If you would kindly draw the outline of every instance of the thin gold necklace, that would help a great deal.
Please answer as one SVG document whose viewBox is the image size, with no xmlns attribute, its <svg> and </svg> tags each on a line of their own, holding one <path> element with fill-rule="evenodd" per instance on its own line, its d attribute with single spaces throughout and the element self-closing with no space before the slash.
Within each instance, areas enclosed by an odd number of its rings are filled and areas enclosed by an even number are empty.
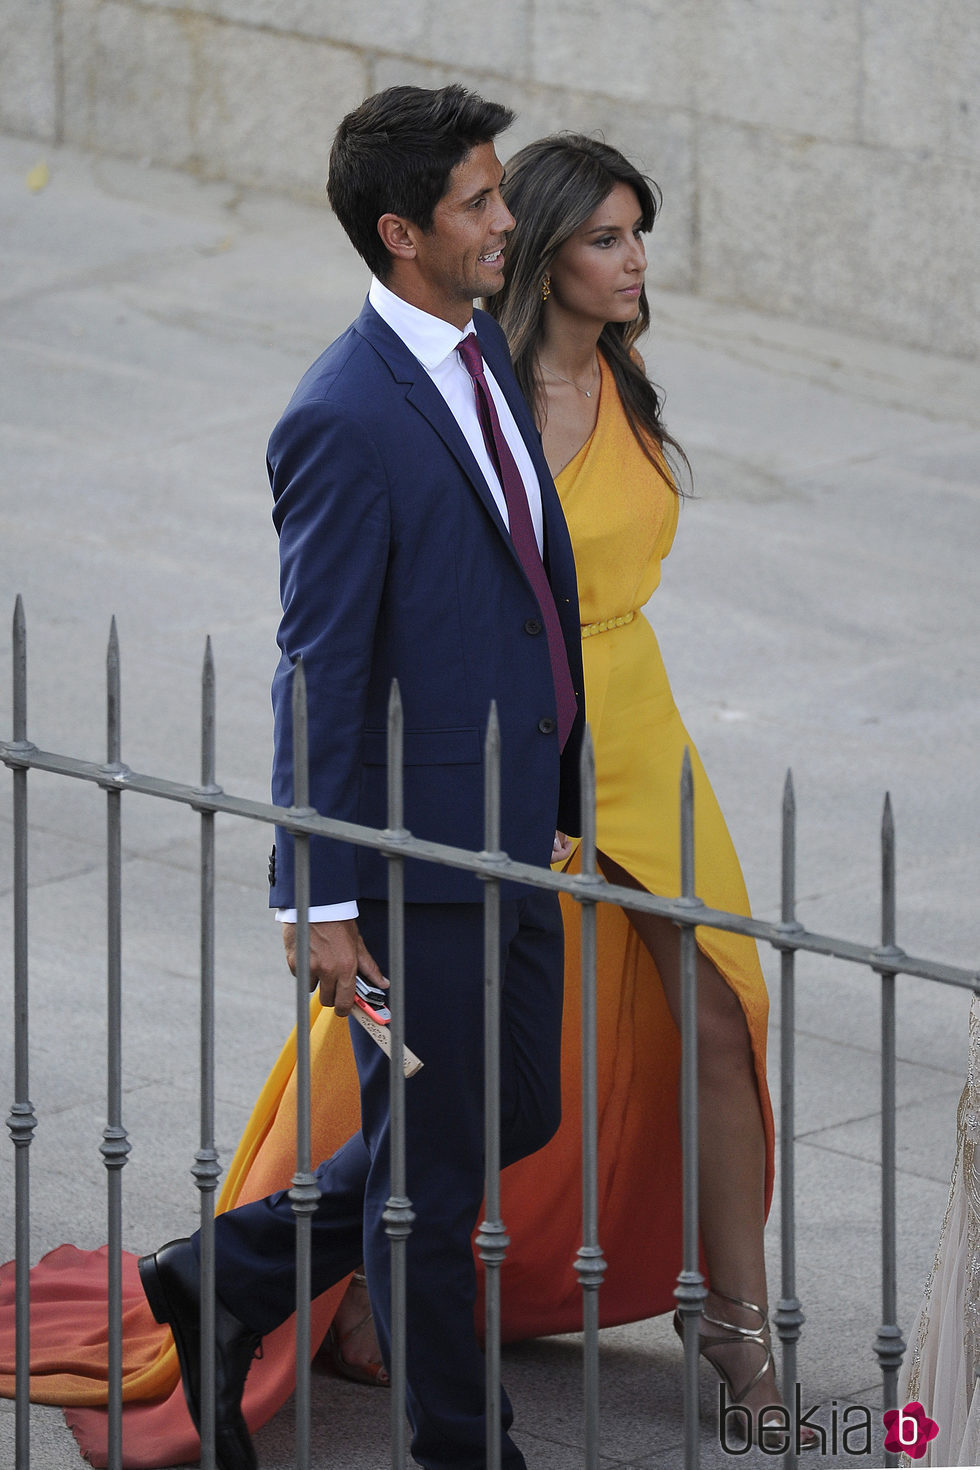
<svg viewBox="0 0 980 1470">
<path fill-rule="evenodd" d="M 595 388 L 599 375 L 599 366 L 597 357 L 594 363 L 594 372 L 591 387 L 587 390 L 582 388 L 572 380 L 562 375 L 539 359 L 539 364 L 543 369 L 562 381 L 572 386 L 586 398 L 590 399 Z"/>
</svg>

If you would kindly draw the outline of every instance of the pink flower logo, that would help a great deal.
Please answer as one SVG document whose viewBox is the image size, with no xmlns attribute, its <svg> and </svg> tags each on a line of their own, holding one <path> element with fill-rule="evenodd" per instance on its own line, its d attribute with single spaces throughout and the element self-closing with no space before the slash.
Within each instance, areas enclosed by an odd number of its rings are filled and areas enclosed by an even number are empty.
<svg viewBox="0 0 980 1470">
<path fill-rule="evenodd" d="M 884 1443 L 884 1450 L 896 1453 L 902 1452 L 914 1460 L 924 1456 L 928 1443 L 938 1435 L 939 1425 L 927 1416 L 921 1403 L 913 1401 L 901 1409 L 892 1409 L 885 1412 L 883 1418 L 888 1433 Z"/>
</svg>

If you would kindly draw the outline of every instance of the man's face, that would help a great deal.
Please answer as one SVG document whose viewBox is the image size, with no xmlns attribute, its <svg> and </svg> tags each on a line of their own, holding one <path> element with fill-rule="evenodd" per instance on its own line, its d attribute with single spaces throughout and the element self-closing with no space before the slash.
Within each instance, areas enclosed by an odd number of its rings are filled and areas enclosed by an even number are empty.
<svg viewBox="0 0 980 1470">
<path fill-rule="evenodd" d="M 500 187 L 503 171 L 492 142 L 475 146 L 450 173 L 447 191 L 436 205 L 430 230 L 424 232 L 413 226 L 414 259 L 413 304 L 462 328 L 470 320 L 474 298 L 495 294 L 503 284 L 504 244 L 515 222 L 501 198 Z"/>
</svg>

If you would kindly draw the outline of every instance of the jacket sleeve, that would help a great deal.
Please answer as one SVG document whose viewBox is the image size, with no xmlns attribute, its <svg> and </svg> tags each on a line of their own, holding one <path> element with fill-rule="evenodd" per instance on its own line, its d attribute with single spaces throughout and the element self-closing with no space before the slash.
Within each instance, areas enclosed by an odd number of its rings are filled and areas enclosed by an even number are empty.
<svg viewBox="0 0 980 1470">
<path fill-rule="evenodd" d="M 307 683 L 310 802 L 321 815 L 355 821 L 360 777 L 361 743 L 377 621 L 383 593 L 389 547 L 390 523 L 387 477 L 378 449 L 362 426 L 319 399 L 290 409 L 277 427 L 269 444 L 268 465 L 274 500 L 273 519 L 279 534 L 282 614 L 278 635 L 281 657 L 273 684 L 274 733 L 273 800 L 287 806 L 293 803 L 292 669 L 301 656 Z M 318 837 L 311 842 L 311 904 L 323 904 L 357 898 L 355 852 L 351 844 Z M 294 906 L 293 839 L 281 831 L 277 835 L 276 881 L 269 900 L 274 906 Z"/>
</svg>

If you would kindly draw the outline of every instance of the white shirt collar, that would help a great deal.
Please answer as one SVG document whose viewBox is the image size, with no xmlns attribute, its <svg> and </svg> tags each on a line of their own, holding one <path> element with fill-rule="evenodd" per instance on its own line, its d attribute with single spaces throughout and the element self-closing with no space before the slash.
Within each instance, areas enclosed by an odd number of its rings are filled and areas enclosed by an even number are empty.
<svg viewBox="0 0 980 1470">
<path fill-rule="evenodd" d="M 446 321 L 421 310 L 395 294 L 376 278 L 372 277 L 368 298 L 371 305 L 428 371 L 436 368 L 454 353 L 460 341 L 474 329 L 472 319 L 462 331 Z"/>
</svg>

